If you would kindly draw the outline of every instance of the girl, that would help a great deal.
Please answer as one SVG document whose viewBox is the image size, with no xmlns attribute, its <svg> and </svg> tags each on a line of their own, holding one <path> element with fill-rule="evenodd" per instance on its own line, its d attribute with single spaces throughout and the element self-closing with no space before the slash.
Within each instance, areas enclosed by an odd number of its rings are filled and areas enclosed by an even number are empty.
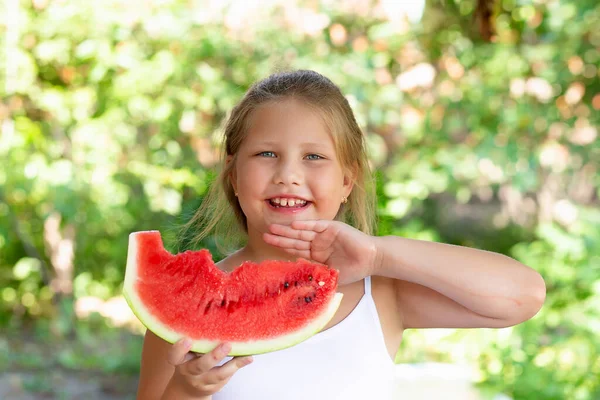
<svg viewBox="0 0 600 400">
<path fill-rule="evenodd" d="M 215 228 L 227 227 L 228 216 L 233 217 L 247 238 L 244 246 L 217 264 L 228 272 L 247 260 L 258 262 L 268 259 L 294 260 L 300 256 L 340 270 L 338 291 L 345 294 L 337 313 L 321 333 L 292 348 L 257 356 L 226 359 L 228 344 L 224 343 L 205 355 L 189 353 L 190 345 L 185 339 L 171 345 L 148 331 L 144 339 L 138 399 L 212 399 L 216 400 L 273 399 L 393 399 L 393 361 L 405 329 L 424 328 L 497 328 L 515 325 L 534 317 L 545 300 L 545 283 L 537 272 L 506 256 L 470 248 L 402 238 L 373 236 L 373 199 L 363 135 L 344 96 L 330 80 L 313 71 L 296 71 L 273 75 L 251 87 L 232 113 L 225 127 L 225 163 L 219 182 L 188 226 L 205 221 L 200 237 L 204 237 Z"/>
</svg>

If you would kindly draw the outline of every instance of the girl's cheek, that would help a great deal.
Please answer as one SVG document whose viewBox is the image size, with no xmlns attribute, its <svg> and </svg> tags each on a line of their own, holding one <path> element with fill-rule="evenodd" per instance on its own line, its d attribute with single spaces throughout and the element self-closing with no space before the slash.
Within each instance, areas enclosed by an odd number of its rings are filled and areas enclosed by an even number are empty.
<svg viewBox="0 0 600 400">
<path fill-rule="evenodd" d="M 329 189 L 336 186 L 341 182 L 343 182 L 343 177 L 333 171 L 323 170 L 319 170 L 321 171 L 316 171 L 310 174 L 311 180 L 309 181 L 321 187 L 327 186 Z"/>
</svg>

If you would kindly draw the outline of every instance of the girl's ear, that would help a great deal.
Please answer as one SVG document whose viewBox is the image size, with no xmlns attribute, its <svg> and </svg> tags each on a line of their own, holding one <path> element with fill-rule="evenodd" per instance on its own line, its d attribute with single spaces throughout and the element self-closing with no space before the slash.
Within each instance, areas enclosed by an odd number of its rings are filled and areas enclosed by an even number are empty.
<svg viewBox="0 0 600 400">
<path fill-rule="evenodd" d="M 235 166 L 230 164 L 233 162 L 233 155 L 227 155 L 225 162 L 225 166 L 227 170 L 230 170 L 230 173 L 229 173 L 227 178 L 232 186 L 234 192 L 237 192 L 236 182 L 235 167 Z"/>
<path fill-rule="evenodd" d="M 354 183 L 356 180 L 356 174 L 354 170 L 352 169 L 348 169 L 344 175 L 343 182 L 343 190 L 345 197 L 348 197 L 353 189 Z"/>
</svg>

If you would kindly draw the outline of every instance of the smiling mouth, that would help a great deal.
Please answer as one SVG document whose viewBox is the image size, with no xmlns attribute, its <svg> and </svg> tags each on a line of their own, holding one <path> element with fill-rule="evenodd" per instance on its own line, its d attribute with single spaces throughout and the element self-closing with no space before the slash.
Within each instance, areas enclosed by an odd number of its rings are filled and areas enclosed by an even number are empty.
<svg viewBox="0 0 600 400">
<path fill-rule="evenodd" d="M 303 208 L 309 205 L 312 202 L 305 200 L 301 199 L 279 198 L 268 199 L 270 205 L 276 208 L 291 208 L 289 209 L 298 208 Z"/>
</svg>

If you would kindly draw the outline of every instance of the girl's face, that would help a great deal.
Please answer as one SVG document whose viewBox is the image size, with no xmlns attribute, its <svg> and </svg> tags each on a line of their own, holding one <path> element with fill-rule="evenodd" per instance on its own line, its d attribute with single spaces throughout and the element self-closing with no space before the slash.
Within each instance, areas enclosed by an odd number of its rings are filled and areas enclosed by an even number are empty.
<svg viewBox="0 0 600 400">
<path fill-rule="evenodd" d="M 242 209 L 247 219 L 249 234 L 256 232 L 260 233 L 268 231 L 268 224 L 275 223 L 288 225 L 295 220 L 333 219 L 338 212 L 343 196 L 348 196 L 352 188 L 352 179 L 345 175 L 336 153 L 333 141 L 320 116 L 307 106 L 296 100 L 290 99 L 282 102 L 272 103 L 262 106 L 254 112 L 250 128 L 238 152 L 232 183 Z"/>
</svg>

